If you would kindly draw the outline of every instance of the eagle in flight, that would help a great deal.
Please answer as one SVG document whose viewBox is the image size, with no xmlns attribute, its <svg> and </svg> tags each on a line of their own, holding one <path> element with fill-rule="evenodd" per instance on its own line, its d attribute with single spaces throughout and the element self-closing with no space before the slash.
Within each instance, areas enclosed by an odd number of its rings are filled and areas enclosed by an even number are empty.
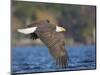
<svg viewBox="0 0 100 75">
<path fill-rule="evenodd" d="M 61 68 L 66 68 L 67 66 L 68 61 L 67 63 L 68 57 L 66 56 L 68 56 L 66 51 L 65 48 L 65 40 L 63 32 L 67 30 L 62 27 L 54 25 L 49 22 L 49 20 L 45 20 L 47 21 L 41 21 L 32 23 L 26 26 L 28 27 L 26 28 L 16 30 L 19 32 L 27 35 L 28 33 L 30 35 L 32 39 L 36 39 L 39 38 L 48 48 L 50 53 L 56 61 L 55 61 L 57 65 Z"/>
</svg>

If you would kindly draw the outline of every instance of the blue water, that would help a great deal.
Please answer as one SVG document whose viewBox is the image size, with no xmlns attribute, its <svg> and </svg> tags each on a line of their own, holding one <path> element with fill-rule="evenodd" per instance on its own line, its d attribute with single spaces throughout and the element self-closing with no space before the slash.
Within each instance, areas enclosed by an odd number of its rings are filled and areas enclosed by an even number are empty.
<svg viewBox="0 0 100 75">
<path fill-rule="evenodd" d="M 49 49 L 44 46 L 28 46 L 12 48 L 12 73 L 29 73 L 40 72 L 55 71 L 61 71 L 65 70 L 63 71 L 67 70 L 65 71 L 80 70 L 88 70 L 95 69 L 96 67 L 96 57 L 95 53 L 96 55 L 95 46 L 93 45 L 87 45 L 89 46 L 83 45 L 78 46 L 80 45 L 76 46 L 66 46 L 66 51 L 67 49 L 69 59 L 68 60 L 68 67 L 65 69 L 58 69 L 56 65 L 55 66 L 55 61 L 51 55 L 50 54 L 48 50 Z"/>
</svg>

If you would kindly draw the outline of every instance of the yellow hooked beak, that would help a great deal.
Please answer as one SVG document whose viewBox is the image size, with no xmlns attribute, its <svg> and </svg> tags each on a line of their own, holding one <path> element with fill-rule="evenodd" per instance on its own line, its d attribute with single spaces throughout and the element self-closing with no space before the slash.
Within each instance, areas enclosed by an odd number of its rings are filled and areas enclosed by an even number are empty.
<svg viewBox="0 0 100 75">
<path fill-rule="evenodd" d="M 56 32 L 61 32 L 66 31 L 66 29 L 62 27 L 58 26 L 56 26 Z"/>
</svg>

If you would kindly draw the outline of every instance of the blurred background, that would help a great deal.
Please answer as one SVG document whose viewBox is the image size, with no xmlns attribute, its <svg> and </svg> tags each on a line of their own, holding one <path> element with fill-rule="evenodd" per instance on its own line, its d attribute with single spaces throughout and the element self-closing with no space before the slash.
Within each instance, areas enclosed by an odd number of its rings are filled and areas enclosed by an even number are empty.
<svg viewBox="0 0 100 75">
<path fill-rule="evenodd" d="M 12 73 L 27 73 L 40 72 L 63 71 L 70 70 L 68 71 L 77 70 L 89 70 L 96 69 L 96 42 L 95 38 L 96 20 L 96 6 L 81 5 L 65 4 L 47 3 L 34 2 L 16 1 L 13 0 L 12 2 L 11 25 L 11 36 L 12 54 L 12 64 L 11 62 L 12 68 Z M 48 20 L 46 19 L 50 20 L 50 23 L 64 27 L 67 31 L 64 34 L 66 39 L 66 45 L 65 47 L 68 54 L 68 65 L 66 69 L 60 69 L 55 65 L 55 61 L 49 52 L 48 48 L 38 39 L 39 40 L 33 40 L 28 36 L 17 32 L 17 29 L 22 28 L 23 28 L 27 25 L 33 22 L 43 20 Z"/>
<path fill-rule="evenodd" d="M 43 43 L 39 40 L 33 40 L 28 37 L 29 36 L 23 35 L 21 34 L 16 31 L 18 28 L 22 28 L 29 24 L 33 22 L 43 20 L 47 20 L 48 18 L 52 24 L 61 26 L 67 29 L 68 30 L 64 33 L 66 38 L 66 44 L 69 45 L 86 44 L 95 44 L 95 35 L 96 19 L 96 7 L 94 6 L 90 6 L 86 5 L 88 6 L 80 5 L 74 5 L 66 4 L 68 5 L 62 4 L 57 4 L 43 3 L 29 2 L 17 1 L 13 1 L 12 4 L 12 23 L 11 28 L 12 26 L 11 30 L 12 34 L 12 44 L 13 46 L 17 46 L 33 44 L 37 44 L 42 45 Z"/>
</svg>

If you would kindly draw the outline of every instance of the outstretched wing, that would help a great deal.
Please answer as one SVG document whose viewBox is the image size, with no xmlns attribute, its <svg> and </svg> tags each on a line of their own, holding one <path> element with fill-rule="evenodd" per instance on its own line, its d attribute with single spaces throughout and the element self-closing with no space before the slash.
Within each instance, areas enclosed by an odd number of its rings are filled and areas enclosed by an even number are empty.
<svg viewBox="0 0 100 75">
<path fill-rule="evenodd" d="M 66 68 L 67 64 L 67 53 L 65 49 L 65 42 L 64 35 L 61 33 L 56 32 L 52 32 L 48 31 L 49 32 L 42 32 L 38 33 L 38 34 L 40 38 L 43 42 L 49 49 L 50 54 L 55 58 L 53 59 L 57 59 L 56 60 L 57 65 L 59 65 L 59 67 L 64 68 Z"/>
<path fill-rule="evenodd" d="M 60 66 L 62 68 L 66 68 L 67 64 L 67 53 L 64 46 L 64 41 L 58 41 L 60 42 L 56 44 L 49 49 L 50 51 L 50 52 L 56 60 L 56 64 Z"/>
</svg>

